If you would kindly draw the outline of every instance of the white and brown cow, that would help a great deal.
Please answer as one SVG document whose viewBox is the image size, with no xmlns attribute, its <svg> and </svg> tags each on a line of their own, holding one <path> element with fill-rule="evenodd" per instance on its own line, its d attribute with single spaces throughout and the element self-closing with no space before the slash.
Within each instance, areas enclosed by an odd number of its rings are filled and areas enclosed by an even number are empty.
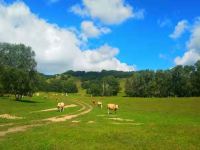
<svg viewBox="0 0 200 150">
<path fill-rule="evenodd" d="M 115 114 L 116 112 L 119 108 L 120 107 L 116 104 L 107 104 L 108 114 L 110 114 L 110 110 L 115 111 Z"/>
<path fill-rule="evenodd" d="M 61 102 L 57 104 L 58 111 L 62 112 L 63 111 L 64 111 L 65 104 L 63 103 L 65 102 Z"/>
<path fill-rule="evenodd" d="M 103 104 L 102 106 L 102 102 L 98 101 L 97 104 L 97 106 L 101 108 L 102 110 Z"/>
</svg>

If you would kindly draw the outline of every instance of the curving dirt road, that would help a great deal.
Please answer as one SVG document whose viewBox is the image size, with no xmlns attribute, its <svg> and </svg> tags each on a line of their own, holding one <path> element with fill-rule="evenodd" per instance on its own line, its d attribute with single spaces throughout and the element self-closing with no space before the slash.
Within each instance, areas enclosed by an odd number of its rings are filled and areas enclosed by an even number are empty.
<svg viewBox="0 0 200 150">
<path fill-rule="evenodd" d="M 80 106 L 82 107 L 79 110 L 74 112 L 75 113 L 70 114 L 62 115 L 54 117 L 46 118 L 41 120 L 37 120 L 37 123 L 30 122 L 30 124 L 28 125 L 17 126 L 8 128 L 6 131 L 0 131 L 0 137 L 3 137 L 10 133 L 22 132 L 25 131 L 30 128 L 40 126 L 47 124 L 58 122 L 60 122 L 68 120 L 73 119 L 86 114 L 90 112 L 93 108 L 92 106 L 82 101 L 75 100 L 75 103 Z"/>
</svg>

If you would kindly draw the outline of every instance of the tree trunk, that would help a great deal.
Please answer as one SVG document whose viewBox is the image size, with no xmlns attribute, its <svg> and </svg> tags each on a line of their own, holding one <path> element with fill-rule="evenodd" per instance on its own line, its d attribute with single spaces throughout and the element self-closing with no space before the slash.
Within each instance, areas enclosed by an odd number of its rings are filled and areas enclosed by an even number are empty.
<svg viewBox="0 0 200 150">
<path fill-rule="evenodd" d="M 21 100 L 22 96 L 21 94 L 16 94 L 15 96 L 16 100 Z"/>
</svg>

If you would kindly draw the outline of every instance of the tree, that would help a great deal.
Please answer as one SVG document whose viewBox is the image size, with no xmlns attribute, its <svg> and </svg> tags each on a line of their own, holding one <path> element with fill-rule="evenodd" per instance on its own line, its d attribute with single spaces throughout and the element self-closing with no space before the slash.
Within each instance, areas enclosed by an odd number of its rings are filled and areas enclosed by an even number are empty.
<svg viewBox="0 0 200 150">
<path fill-rule="evenodd" d="M 69 93 L 77 93 L 78 91 L 78 90 L 77 86 L 73 80 L 68 80 L 65 82 L 63 82 L 63 92 L 66 93 L 66 92 Z"/>
<path fill-rule="evenodd" d="M 193 96 L 200 96 L 200 60 L 196 62 L 194 66 L 194 71 L 193 71 L 191 76 L 192 90 Z"/>
<path fill-rule="evenodd" d="M 21 99 L 22 95 L 32 95 L 32 94 L 36 89 L 37 79 L 36 64 L 37 66 L 35 59 L 34 60 L 35 55 L 34 51 L 32 51 L 31 47 L 28 47 L 22 44 L 16 44 L 0 43 L 0 65 L 3 69 L 3 72 L 1 78 L 5 92 L 13 94 L 15 94 L 17 100 Z"/>
<path fill-rule="evenodd" d="M 174 67 L 171 71 L 172 75 L 172 87 L 174 94 L 174 96 L 182 97 L 187 96 L 191 96 L 192 94 L 191 95 L 192 86 L 190 81 L 191 77 L 192 69 L 193 71 L 192 67 L 190 68 L 189 66 L 185 66 L 185 67 L 179 65 L 179 66 Z"/>
<path fill-rule="evenodd" d="M 172 81 L 171 83 L 172 78 L 171 73 L 169 70 L 164 71 L 162 70 L 158 70 L 155 74 L 155 79 L 156 85 L 155 96 L 160 97 L 161 97 L 173 96 L 172 85 Z"/>
<path fill-rule="evenodd" d="M 102 89 L 103 87 L 102 92 L 102 96 L 116 96 L 118 93 L 120 89 L 120 86 L 118 80 L 113 76 L 106 76 L 108 77 L 104 77 L 102 80 Z"/>
<path fill-rule="evenodd" d="M 128 96 L 141 97 L 151 97 L 155 95 L 155 91 L 156 85 L 154 78 L 155 74 L 153 71 L 146 70 L 146 71 L 135 72 L 131 78 L 127 79 L 127 80 L 125 84 L 125 92 Z"/>
<path fill-rule="evenodd" d="M 86 91 L 88 93 L 86 94 L 91 94 L 93 96 L 102 96 L 102 84 L 100 80 L 93 80 L 91 81 L 90 82 L 90 83 Z"/>
<path fill-rule="evenodd" d="M 114 76 L 107 76 L 101 79 L 99 79 L 87 81 L 82 82 L 82 86 L 85 90 L 86 88 L 87 93 L 92 95 L 95 96 L 112 96 L 117 95 L 120 89 L 119 82 Z"/>
</svg>

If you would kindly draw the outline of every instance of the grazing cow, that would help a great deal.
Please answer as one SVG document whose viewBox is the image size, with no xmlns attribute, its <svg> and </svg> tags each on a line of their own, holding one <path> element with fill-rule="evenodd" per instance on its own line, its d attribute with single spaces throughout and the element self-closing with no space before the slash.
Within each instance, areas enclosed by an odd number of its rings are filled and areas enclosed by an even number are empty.
<svg viewBox="0 0 200 150">
<path fill-rule="evenodd" d="M 58 111 L 62 112 L 63 110 L 64 112 L 64 106 L 65 106 L 64 102 L 61 102 L 57 104 Z"/>
<path fill-rule="evenodd" d="M 110 110 L 116 111 L 115 112 L 115 114 L 118 108 L 119 110 L 119 106 L 116 104 L 107 104 L 108 114 L 110 114 Z"/>
<path fill-rule="evenodd" d="M 92 100 L 93 105 L 96 105 L 96 101 L 94 100 Z"/>
<path fill-rule="evenodd" d="M 102 110 L 103 105 L 102 107 L 102 102 L 98 101 L 97 104 L 97 106 L 101 108 Z"/>
</svg>

